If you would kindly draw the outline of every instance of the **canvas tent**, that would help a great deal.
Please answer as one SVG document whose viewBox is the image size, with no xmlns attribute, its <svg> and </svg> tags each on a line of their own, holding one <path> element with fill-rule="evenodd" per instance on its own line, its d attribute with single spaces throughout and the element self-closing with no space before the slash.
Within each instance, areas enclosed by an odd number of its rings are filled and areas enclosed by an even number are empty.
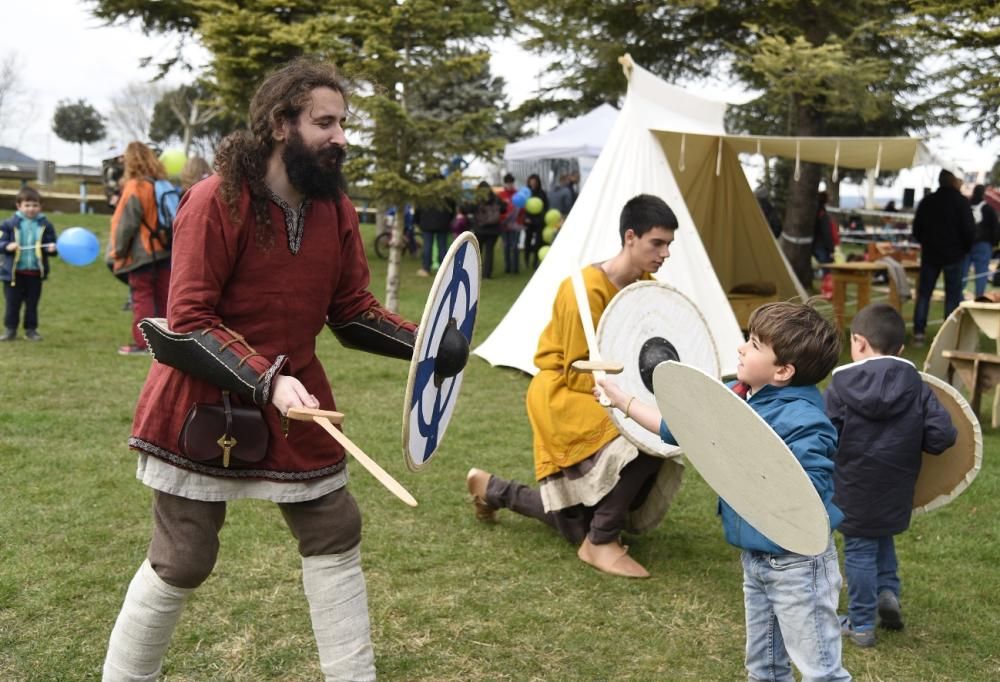
<svg viewBox="0 0 1000 682">
<path fill-rule="evenodd" d="M 920 140 L 908 138 L 781 138 L 726 135 L 724 128 L 725 102 L 707 99 L 660 80 L 625 57 L 628 90 L 625 101 L 589 179 L 544 261 L 499 325 L 474 352 L 494 365 L 512 366 L 534 375 L 533 360 L 538 338 L 550 318 L 552 303 L 559 283 L 575 269 L 613 256 L 619 249 L 618 217 L 623 204 L 635 194 L 648 193 L 662 197 L 676 213 L 679 224 L 670 258 L 656 275 L 689 296 L 699 307 L 719 347 L 723 374 L 735 374 L 736 350 L 744 338 L 726 293 L 741 283 L 767 281 L 775 284 L 778 299 L 790 299 L 804 294 L 766 224 L 737 157 L 740 152 L 759 153 L 846 167 L 896 169 L 915 164 L 926 152 Z"/>
<path fill-rule="evenodd" d="M 567 121 L 548 132 L 535 137 L 506 145 L 504 155 L 505 161 L 518 161 L 581 157 L 598 157 L 606 143 L 619 111 L 609 104 L 602 104 L 585 115 Z"/>
<path fill-rule="evenodd" d="M 548 186 L 558 173 L 570 170 L 578 170 L 581 177 L 581 187 L 588 177 L 607 140 L 619 113 L 617 109 L 608 104 L 602 104 L 586 114 L 564 122 L 552 130 L 538 136 L 505 145 L 504 164 L 507 170 L 522 182 L 532 173 L 540 174 L 544 186 Z"/>
</svg>

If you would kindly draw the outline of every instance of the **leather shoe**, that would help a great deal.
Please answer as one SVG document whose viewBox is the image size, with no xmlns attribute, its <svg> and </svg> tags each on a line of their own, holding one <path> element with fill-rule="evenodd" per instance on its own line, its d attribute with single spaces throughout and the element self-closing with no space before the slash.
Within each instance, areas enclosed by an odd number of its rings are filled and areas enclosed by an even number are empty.
<svg viewBox="0 0 1000 682">
<path fill-rule="evenodd" d="M 579 558 L 584 562 L 608 574 L 628 578 L 650 578 L 650 573 L 629 555 L 626 548 L 618 541 L 605 544 L 595 545 L 586 537 L 577 552 Z"/>
<path fill-rule="evenodd" d="M 486 492 L 489 481 L 491 477 L 491 473 L 475 468 L 473 468 L 468 471 L 466 482 L 468 491 L 471 494 L 477 520 L 485 522 L 496 522 L 496 516 L 498 508 L 487 503 L 486 498 Z"/>
</svg>

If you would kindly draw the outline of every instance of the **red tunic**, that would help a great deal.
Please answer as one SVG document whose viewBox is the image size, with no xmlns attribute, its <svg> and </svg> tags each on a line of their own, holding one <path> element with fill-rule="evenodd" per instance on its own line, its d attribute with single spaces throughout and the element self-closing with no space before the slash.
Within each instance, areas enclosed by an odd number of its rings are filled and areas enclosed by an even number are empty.
<svg viewBox="0 0 1000 682">
<path fill-rule="evenodd" d="M 258 248 L 254 235 L 256 227 L 248 189 L 244 189 L 238 209 L 245 220 L 238 226 L 231 221 L 228 208 L 218 195 L 220 178 L 213 176 L 198 183 L 184 197 L 175 222 L 167 324 L 176 332 L 188 332 L 221 325 L 242 335 L 259 355 L 248 361 L 259 376 L 268 372 L 281 354 L 288 358 L 280 373 L 295 376 L 318 400 L 322 409 L 336 409 L 331 387 L 315 352 L 315 341 L 328 317 L 331 322 L 345 321 L 380 305 L 368 290 L 369 271 L 359 231 L 356 210 L 346 196 L 338 204 L 330 200 L 313 201 L 307 210 L 298 253 L 293 254 L 289 248 L 285 217 L 280 207 L 270 201 L 270 218 L 275 242 L 267 249 Z M 261 408 L 271 433 L 267 456 L 251 468 L 211 466 L 182 457 L 177 442 L 187 412 L 195 402 L 220 403 L 221 388 L 154 361 L 138 401 L 130 445 L 179 467 L 215 476 L 261 478 L 283 481 L 303 481 L 327 476 L 342 469 L 343 448 L 316 424 L 290 421 L 286 438 L 278 411 L 271 404 Z M 245 355 L 240 343 L 232 349 Z"/>
</svg>

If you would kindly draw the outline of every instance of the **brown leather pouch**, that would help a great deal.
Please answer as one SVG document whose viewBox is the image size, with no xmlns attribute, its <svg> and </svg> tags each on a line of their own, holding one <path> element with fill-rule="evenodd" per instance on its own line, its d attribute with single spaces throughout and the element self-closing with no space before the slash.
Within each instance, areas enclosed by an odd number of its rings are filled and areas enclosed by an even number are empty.
<svg viewBox="0 0 1000 682">
<path fill-rule="evenodd" d="M 226 468 L 244 466 L 260 461 L 267 453 L 269 438 L 269 430 L 260 410 L 255 407 L 232 405 L 229 391 L 222 391 L 222 404 L 196 403 L 189 410 L 179 437 L 178 447 L 182 454 L 192 460 L 222 466 Z"/>
</svg>

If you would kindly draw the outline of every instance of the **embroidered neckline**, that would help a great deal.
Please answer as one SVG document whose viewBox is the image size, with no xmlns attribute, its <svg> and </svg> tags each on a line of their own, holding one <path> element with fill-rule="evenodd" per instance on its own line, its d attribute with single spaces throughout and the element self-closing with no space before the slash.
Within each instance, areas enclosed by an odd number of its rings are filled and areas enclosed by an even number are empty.
<svg viewBox="0 0 1000 682">
<path fill-rule="evenodd" d="M 311 199 L 304 199 L 301 205 L 296 210 L 269 187 L 267 187 L 269 199 L 282 210 L 284 217 L 289 250 L 294 256 L 299 251 L 304 230 L 306 212 L 312 204 Z"/>
</svg>

